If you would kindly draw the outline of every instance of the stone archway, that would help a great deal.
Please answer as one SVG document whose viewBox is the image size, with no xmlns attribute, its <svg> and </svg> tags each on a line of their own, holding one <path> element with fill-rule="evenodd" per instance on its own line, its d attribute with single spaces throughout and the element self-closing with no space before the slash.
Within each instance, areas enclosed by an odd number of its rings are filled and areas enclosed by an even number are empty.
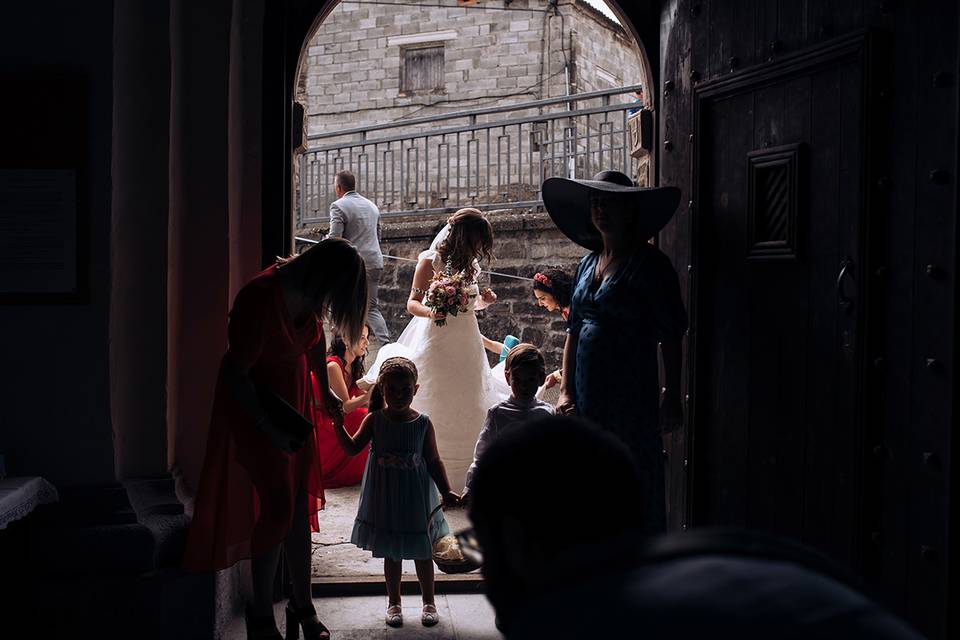
<svg viewBox="0 0 960 640">
<path fill-rule="evenodd" d="M 321 8 L 305 36 L 290 86 L 291 94 L 307 104 L 292 104 L 290 147 L 295 160 L 288 165 L 292 187 L 286 192 L 293 212 L 315 199 L 313 225 L 306 224 L 294 213 L 290 226 L 294 236 L 320 237 L 326 231 L 321 217 L 332 196 L 318 194 L 339 168 L 352 168 L 359 178 L 359 191 L 377 202 L 392 217 L 384 223 L 382 247 L 397 260 L 388 260 L 381 289 L 384 310 L 395 336 L 407 323 L 405 304 L 414 267 L 409 261 L 431 242 L 437 222 L 456 210 L 456 206 L 444 207 L 438 196 L 445 186 L 449 198 L 450 180 L 445 185 L 435 146 L 416 147 L 420 159 L 428 156 L 425 173 L 441 173 L 440 177 L 416 196 L 421 214 L 384 205 L 383 199 L 398 195 L 376 182 L 376 175 L 355 158 L 356 154 L 373 154 L 377 163 L 384 148 L 373 144 L 355 151 L 346 146 L 336 152 L 338 163 L 319 156 L 303 163 L 296 153 L 311 144 L 329 147 L 335 139 L 310 139 L 329 122 L 356 131 L 355 139 L 391 138 L 392 132 L 372 130 L 388 120 L 416 110 L 417 118 L 430 111 L 422 105 L 423 95 L 413 91 L 399 99 L 399 106 L 381 106 L 388 92 L 404 94 L 402 62 L 405 46 L 444 45 L 445 63 L 471 81 L 470 71 L 484 69 L 453 47 L 458 29 L 478 34 L 495 32 L 519 33 L 510 29 L 540 27 L 539 21 L 507 17 L 486 26 L 453 21 L 441 22 L 425 14 L 424 23 L 407 29 L 405 21 L 391 31 L 389 13 L 359 6 L 340 11 L 336 2 L 327 2 Z M 482 332 L 499 340 L 508 333 L 544 346 L 551 370 L 558 368 L 563 341 L 562 324 L 534 306 L 527 279 L 543 266 L 561 266 L 572 272 L 584 251 L 566 242 L 535 202 L 540 177 L 530 192 L 515 184 L 517 193 L 529 193 L 523 206 L 490 213 L 498 237 L 497 258 L 492 270 L 521 278 L 498 277 L 491 281 L 508 313 L 487 312 L 480 318 Z M 638 33 L 621 10 L 621 25 L 589 13 L 589 9 L 573 2 L 560 5 L 563 11 L 585 13 L 581 23 L 546 20 L 542 10 L 534 14 L 556 32 L 555 40 L 572 40 L 567 49 L 553 51 L 555 68 L 541 74 L 555 83 L 541 94 L 528 99 L 558 97 L 561 109 L 595 109 L 618 100 L 632 101 L 632 96 L 613 94 L 579 102 L 565 96 L 571 81 L 561 65 L 578 55 L 579 75 L 573 78 L 579 94 L 602 93 L 607 86 L 635 85 L 641 77 L 650 106 L 655 105 L 654 74 L 645 50 L 636 38 Z M 588 44 L 599 39 L 596 35 L 573 42 L 574 24 L 583 24 L 583 29 L 594 28 L 620 44 L 631 39 L 636 47 L 634 76 L 615 75 L 616 68 L 598 60 L 610 58 L 588 50 Z M 599 130 L 593 130 L 593 137 L 574 149 L 572 163 L 556 161 L 556 168 L 562 171 L 571 165 L 577 176 L 588 177 L 605 166 L 604 152 L 597 153 Z M 328 538 L 315 539 L 331 546 L 348 540 L 352 517 L 335 516 L 341 530 Z M 616 160 L 628 160 L 629 172 L 635 174 L 639 164 L 621 147 Z M 480 204 L 503 208 L 510 206 L 509 196 Z M 368 38 L 354 36 L 360 25 L 375 32 Z M 394 74 L 382 60 L 384 52 L 394 57 Z M 303 184 L 316 179 L 321 187 L 308 194 Z M 622 131 L 627 134 L 625 109 L 616 112 L 622 123 Z M 368 87 L 365 97 L 355 97 L 354 86 Z M 465 88 L 446 87 L 446 96 L 465 92 Z M 379 49 L 379 65 L 364 65 Z M 651 152 L 644 164 L 653 180 Z M 589 134 L 591 122 L 574 124 Z M 364 173 L 376 186 L 364 187 Z M 488 90 L 493 97 L 510 90 Z M 540 41 L 530 50 L 540 56 Z M 318 92 L 322 100 L 305 100 Z M 505 84 L 525 86 L 521 80 Z M 379 566 L 366 571 L 378 575 Z M 531 127 L 529 134 L 544 134 Z M 456 105 L 469 105 L 469 101 L 456 101 Z M 507 71 L 503 77 L 517 79 Z M 347 121 L 344 117 L 357 117 L 357 121 Z M 323 164 L 322 171 L 311 166 Z M 311 125 L 310 116 L 319 116 Z M 528 152 L 521 143 L 521 154 Z M 376 111 L 367 118 L 365 112 Z M 547 61 L 552 54 L 546 49 Z"/>
</svg>

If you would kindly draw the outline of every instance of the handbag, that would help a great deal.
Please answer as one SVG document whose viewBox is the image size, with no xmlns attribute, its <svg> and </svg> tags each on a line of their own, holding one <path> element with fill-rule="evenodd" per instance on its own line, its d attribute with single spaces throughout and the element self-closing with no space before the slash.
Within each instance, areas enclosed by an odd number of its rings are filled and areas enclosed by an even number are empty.
<svg viewBox="0 0 960 640">
<path fill-rule="evenodd" d="M 294 452 L 300 450 L 312 433 L 314 428 L 313 423 L 304 416 L 285 400 L 276 393 L 266 388 L 258 387 L 256 389 L 258 398 L 272 428 L 291 443 Z M 264 424 L 259 424 L 259 428 L 264 428 Z"/>
<path fill-rule="evenodd" d="M 434 562 L 441 571 L 448 574 L 466 573 L 479 568 L 480 564 L 465 557 L 455 536 L 449 534 L 432 543 L 432 558 Z M 432 541 L 433 520 L 436 513 L 442 508 L 442 504 L 436 506 L 427 517 L 427 537 Z"/>
</svg>

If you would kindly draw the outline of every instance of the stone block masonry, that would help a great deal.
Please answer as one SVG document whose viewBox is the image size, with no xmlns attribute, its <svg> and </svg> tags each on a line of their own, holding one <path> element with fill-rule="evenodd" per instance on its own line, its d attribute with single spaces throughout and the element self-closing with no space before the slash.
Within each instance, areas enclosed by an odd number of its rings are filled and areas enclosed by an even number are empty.
<svg viewBox="0 0 960 640">
<path fill-rule="evenodd" d="M 561 18 L 552 14 L 548 0 L 515 0 L 507 11 L 473 7 L 418 7 L 405 5 L 342 3 L 336 6 L 309 40 L 298 87 L 308 116 L 309 135 L 436 115 L 478 107 L 501 106 L 638 83 L 644 74 L 639 47 L 624 30 L 579 0 L 559 0 Z M 559 140 L 566 135 L 563 122 L 550 120 L 551 125 L 479 129 L 475 135 L 467 134 L 432 140 L 432 150 L 424 140 L 350 148 L 307 157 L 311 167 L 303 172 L 304 185 L 294 185 L 307 222 L 324 216 L 333 197 L 330 184 L 335 170 L 348 166 L 357 174 L 361 191 L 377 196 L 385 212 L 441 207 L 450 202 L 484 204 L 535 200 L 540 176 L 575 170 L 578 175 L 592 174 L 600 164 L 614 162 L 599 153 L 600 144 L 613 145 L 611 124 L 598 117 L 577 124 L 574 133 L 591 141 L 541 143 L 545 140 Z M 508 118 L 562 113 L 568 106 L 564 102 L 533 112 L 506 112 L 475 118 L 479 126 Z M 395 130 L 371 132 L 369 140 L 413 134 L 416 129 L 399 125 Z M 428 130 L 467 124 L 465 120 L 432 123 Z M 579 158 L 569 165 L 558 154 L 572 149 Z M 308 148 L 335 144 L 333 138 L 308 142 Z M 625 95 L 612 98 L 619 103 L 633 99 Z M 374 173 L 365 169 L 374 160 Z M 599 101 L 579 106 L 599 106 Z"/>
<path fill-rule="evenodd" d="M 549 267 L 562 267 L 572 274 L 586 251 L 571 242 L 557 230 L 546 213 L 523 210 L 503 210 L 488 213 L 495 233 L 493 262 L 483 268 L 491 271 L 530 278 L 539 270 Z M 541 347 L 549 370 L 560 368 L 566 325 L 558 313 L 551 314 L 536 305 L 530 281 L 484 275 L 480 283 L 491 287 L 498 295 L 497 303 L 477 314 L 481 331 L 490 338 L 502 341 L 506 335 L 512 335 Z M 385 254 L 414 260 L 421 251 L 425 250 L 447 216 L 425 217 L 390 220 L 382 226 L 382 249 Z M 393 335 L 398 335 L 410 320 L 406 306 L 415 267 L 415 262 L 392 260 L 387 258 L 380 293 L 383 314 Z M 307 237 L 320 238 L 327 229 L 314 227 L 306 232 Z"/>
<path fill-rule="evenodd" d="M 548 0 L 517 0 L 511 4 L 512 11 L 487 10 L 478 5 L 470 8 L 373 5 L 344 2 L 337 5 L 311 37 L 301 73 L 307 76 L 297 100 L 304 102 L 308 116 L 308 132 L 317 133 L 398 119 L 417 108 L 417 116 L 427 116 L 480 105 L 489 106 L 491 97 L 521 92 L 508 98 L 513 102 L 566 95 L 567 89 L 563 68 L 566 61 L 573 64 L 575 92 L 605 87 L 602 80 L 582 75 L 581 70 L 592 76 L 597 66 L 609 71 L 611 66 L 624 85 L 639 81 L 642 76 L 639 48 L 623 30 L 577 0 L 561 0 L 558 5 L 566 26 L 562 34 L 560 19 L 547 19 Z M 437 74 L 444 86 L 419 94 L 403 95 L 401 85 L 344 87 L 361 107 L 344 119 L 338 93 L 325 90 L 331 82 L 350 84 L 342 74 L 355 74 L 359 70 L 380 69 L 390 77 L 401 78 L 405 47 L 434 46 L 443 47 L 442 67 Z M 516 83 L 491 80 L 516 77 Z M 416 39 L 416 44 L 399 44 L 412 38 Z M 531 8 L 529 13 L 515 9 Z"/>
</svg>

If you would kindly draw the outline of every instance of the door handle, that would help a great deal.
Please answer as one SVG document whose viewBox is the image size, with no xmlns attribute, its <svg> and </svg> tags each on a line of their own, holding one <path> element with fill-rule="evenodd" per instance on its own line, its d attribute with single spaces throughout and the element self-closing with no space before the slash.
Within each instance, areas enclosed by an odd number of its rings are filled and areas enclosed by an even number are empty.
<svg viewBox="0 0 960 640">
<path fill-rule="evenodd" d="M 844 284 L 844 280 L 849 280 L 855 284 L 854 271 L 854 263 L 851 257 L 846 256 L 841 260 L 840 269 L 836 282 L 836 292 L 838 304 L 843 310 L 849 313 L 853 306 L 853 299 L 846 294 Z"/>
</svg>

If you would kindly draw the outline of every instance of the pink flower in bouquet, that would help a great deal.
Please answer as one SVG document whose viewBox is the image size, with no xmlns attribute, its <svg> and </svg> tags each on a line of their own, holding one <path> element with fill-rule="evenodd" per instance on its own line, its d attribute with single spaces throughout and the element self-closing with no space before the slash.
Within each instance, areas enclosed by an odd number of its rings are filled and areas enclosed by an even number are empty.
<svg viewBox="0 0 960 640">
<path fill-rule="evenodd" d="M 423 302 L 423 304 L 436 313 L 453 316 L 468 309 L 466 304 L 468 297 L 466 289 L 467 285 L 462 274 L 436 274 L 430 284 Z M 439 319 L 434 321 L 437 326 L 442 326 L 446 324 L 445 319 Z"/>
</svg>

